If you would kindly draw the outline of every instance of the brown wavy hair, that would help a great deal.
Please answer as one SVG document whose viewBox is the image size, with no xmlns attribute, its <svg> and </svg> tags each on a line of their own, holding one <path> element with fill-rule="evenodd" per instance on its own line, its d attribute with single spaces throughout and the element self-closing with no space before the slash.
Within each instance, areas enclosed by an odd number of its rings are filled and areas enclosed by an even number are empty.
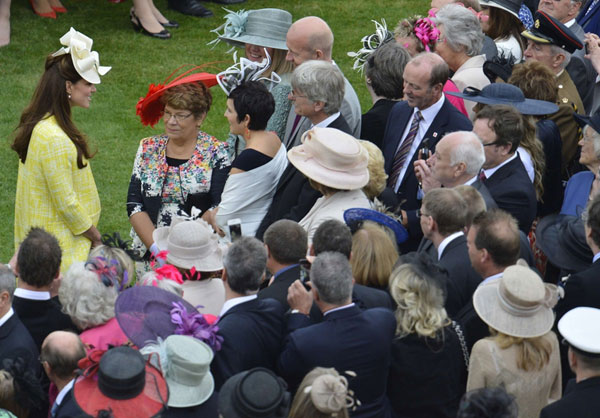
<svg viewBox="0 0 600 418">
<path fill-rule="evenodd" d="M 20 161 L 25 163 L 32 132 L 37 123 L 46 118 L 48 114 L 55 117 L 60 128 L 70 138 L 77 150 L 77 165 L 79 169 L 83 168 L 87 165 L 83 162 L 83 158 L 89 159 L 94 156 L 90 151 L 86 138 L 77 128 L 71 119 L 71 107 L 66 89 L 66 80 L 75 83 L 82 79 L 73 66 L 72 59 L 69 53 L 55 57 L 47 56 L 45 64 L 45 71 L 36 88 L 30 103 L 21 116 L 19 124 L 15 131 L 15 138 L 11 147 L 19 156 Z"/>
</svg>

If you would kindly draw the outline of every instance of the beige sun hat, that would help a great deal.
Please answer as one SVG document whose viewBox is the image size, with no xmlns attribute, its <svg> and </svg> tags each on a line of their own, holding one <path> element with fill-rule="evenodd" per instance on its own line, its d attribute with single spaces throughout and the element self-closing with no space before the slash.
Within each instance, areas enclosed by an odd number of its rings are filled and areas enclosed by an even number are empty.
<svg viewBox="0 0 600 418">
<path fill-rule="evenodd" d="M 554 323 L 554 314 L 552 310 L 557 300 L 557 287 L 550 284 L 544 284 L 540 277 L 530 268 L 520 265 L 515 265 L 507 268 L 500 279 L 479 286 L 472 297 L 475 310 L 481 319 L 491 327 L 505 334 L 516 337 L 525 338 L 539 337 L 550 331 Z"/>
<path fill-rule="evenodd" d="M 288 151 L 288 159 L 298 170 L 311 179 L 326 186 L 342 190 L 353 190 L 363 188 L 369 182 L 368 161 L 368 152 L 354 137 L 337 129 L 331 128 L 314 127 L 302 135 L 302 144 L 295 147 Z"/>
<path fill-rule="evenodd" d="M 160 251 L 168 250 L 167 259 L 167 263 L 171 264 L 177 267 L 188 269 L 195 267 L 196 270 L 206 272 L 217 271 L 223 269 L 222 257 L 223 257 L 222 251 L 218 244 L 218 237 L 207 223 L 201 219 L 197 220 L 189 220 L 185 218 L 174 218 L 170 226 L 157 228 L 153 233 L 153 238 Z"/>
</svg>

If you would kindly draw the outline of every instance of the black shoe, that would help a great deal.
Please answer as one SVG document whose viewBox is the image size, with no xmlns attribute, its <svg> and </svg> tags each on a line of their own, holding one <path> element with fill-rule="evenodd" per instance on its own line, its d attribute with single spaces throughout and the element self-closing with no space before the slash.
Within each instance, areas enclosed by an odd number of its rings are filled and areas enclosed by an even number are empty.
<svg viewBox="0 0 600 418">
<path fill-rule="evenodd" d="M 165 23 L 158 22 L 164 27 L 167 28 L 179 28 L 180 26 L 178 22 L 177 21 L 173 21 L 169 20 Z"/>
<path fill-rule="evenodd" d="M 195 0 L 168 0 L 168 7 L 179 12 L 183 14 L 199 17 L 209 17 L 213 16 L 213 12 L 203 6 Z"/>
<path fill-rule="evenodd" d="M 209 1 L 220 4 L 227 5 L 237 4 L 245 2 L 247 0 L 207 0 L 205 1 Z"/>
<path fill-rule="evenodd" d="M 171 34 L 167 30 L 163 29 L 163 30 L 157 33 L 153 33 L 146 30 L 142 25 L 139 19 L 132 8 L 130 11 L 131 22 L 133 27 L 135 31 L 141 32 L 145 35 L 156 38 L 161 39 L 167 39 L 171 38 Z"/>
</svg>

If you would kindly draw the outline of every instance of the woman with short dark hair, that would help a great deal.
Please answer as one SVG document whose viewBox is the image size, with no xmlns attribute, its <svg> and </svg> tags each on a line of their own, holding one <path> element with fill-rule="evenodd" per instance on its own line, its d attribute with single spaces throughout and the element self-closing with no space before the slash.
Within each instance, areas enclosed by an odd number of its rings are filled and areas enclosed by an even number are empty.
<svg viewBox="0 0 600 418">
<path fill-rule="evenodd" d="M 241 219 L 241 234 L 253 237 L 269 207 L 280 177 L 287 166 L 286 148 L 275 133 L 265 129 L 275 107 L 274 99 L 265 86 L 259 81 L 245 81 L 230 92 L 224 115 L 228 120 L 231 134 L 244 136 L 246 147 L 234 160 L 223 193 L 221 202 L 218 207 L 208 212 L 203 217 L 223 237 L 228 230 L 228 220 Z"/>
</svg>

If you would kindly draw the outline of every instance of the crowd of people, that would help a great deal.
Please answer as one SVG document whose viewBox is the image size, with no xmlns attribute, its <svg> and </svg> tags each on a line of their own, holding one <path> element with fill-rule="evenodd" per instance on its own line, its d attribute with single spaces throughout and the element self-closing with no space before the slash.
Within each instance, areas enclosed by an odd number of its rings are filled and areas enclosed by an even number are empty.
<svg viewBox="0 0 600 418">
<path fill-rule="evenodd" d="M 0 264 L 0 417 L 255 417 L 508 418 L 598 417 L 600 409 L 600 217 L 600 76 L 600 39 L 596 32 L 596 1 L 540 0 L 539 5 L 510 0 L 469 0 L 466 4 L 434 0 L 428 15 L 402 19 L 392 34 L 383 21 L 354 53 L 354 68 L 363 72 L 374 106 L 363 114 L 356 93 L 332 57 L 334 35 L 325 21 L 315 15 L 294 20 L 286 10 L 264 9 L 228 13 L 216 39 L 244 50 L 238 62 L 218 75 L 194 68 L 151 85 L 135 107 L 142 124 L 154 126 L 162 120 L 163 133 L 142 139 L 135 157 L 125 205 L 131 225 L 130 241 L 97 229 L 102 204 L 91 169 L 92 151 L 71 116 L 72 106 L 88 108 L 96 86 L 111 67 L 101 66 L 90 38 L 72 28 L 60 40 L 62 47 L 46 58 L 45 71 L 15 131 L 12 146 L 19 159 L 15 212 L 15 254 L 6 266 Z M 218 139 L 200 129 L 219 87 L 225 93 L 229 138 Z"/>
</svg>

